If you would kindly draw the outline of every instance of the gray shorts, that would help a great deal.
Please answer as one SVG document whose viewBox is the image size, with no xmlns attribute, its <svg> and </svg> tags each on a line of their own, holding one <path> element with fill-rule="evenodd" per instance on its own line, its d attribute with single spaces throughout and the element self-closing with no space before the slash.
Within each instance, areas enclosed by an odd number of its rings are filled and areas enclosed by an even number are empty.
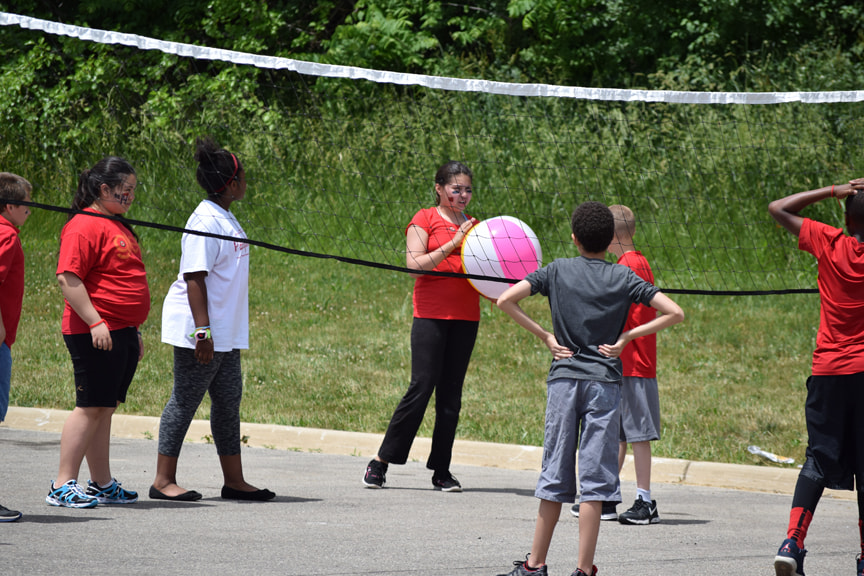
<svg viewBox="0 0 864 576">
<path fill-rule="evenodd" d="M 619 441 L 628 443 L 660 440 L 660 408 L 657 378 L 624 377 L 622 382 L 620 410 L 621 418 Z"/>
<path fill-rule="evenodd" d="M 621 501 L 618 467 L 618 448 L 620 384 L 563 378 L 547 382 L 547 403 L 544 438 L 544 450 L 541 474 L 535 492 L 535 497 L 554 502 L 573 503 L 577 493 L 581 494 L 580 501 Z M 577 448 L 578 462 L 579 486 L 577 491 L 576 466 Z"/>
</svg>

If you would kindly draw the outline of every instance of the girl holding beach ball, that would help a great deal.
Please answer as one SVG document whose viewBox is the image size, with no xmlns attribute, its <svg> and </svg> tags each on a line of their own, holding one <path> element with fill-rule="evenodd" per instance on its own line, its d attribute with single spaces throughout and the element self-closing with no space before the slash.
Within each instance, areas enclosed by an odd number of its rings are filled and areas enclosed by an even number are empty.
<svg viewBox="0 0 864 576">
<path fill-rule="evenodd" d="M 368 465 L 362 482 L 369 488 L 383 488 L 388 464 L 404 464 L 421 423 L 431 396 L 435 392 L 435 421 L 431 450 L 426 466 L 433 471 L 432 484 L 435 489 L 447 492 L 460 492 L 463 488 L 449 470 L 460 410 L 463 384 L 476 338 L 480 319 L 479 294 L 465 278 L 417 274 L 413 293 L 413 321 L 411 333 L 412 368 L 409 387 L 394 412 L 377 455 Z M 435 205 L 417 212 L 406 228 L 406 266 L 418 271 L 462 272 L 461 247 L 464 237 L 478 221 L 464 213 L 473 195 L 471 170 L 461 162 L 451 161 L 441 166 L 435 176 Z"/>
</svg>

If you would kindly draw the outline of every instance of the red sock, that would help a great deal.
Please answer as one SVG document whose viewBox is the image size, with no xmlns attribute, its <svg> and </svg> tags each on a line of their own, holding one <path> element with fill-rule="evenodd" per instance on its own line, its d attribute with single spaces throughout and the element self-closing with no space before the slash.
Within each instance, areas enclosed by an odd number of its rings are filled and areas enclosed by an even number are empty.
<svg viewBox="0 0 864 576">
<path fill-rule="evenodd" d="M 797 546 L 800 550 L 804 548 L 804 540 L 806 537 L 809 526 L 812 520 L 813 514 L 811 511 L 799 507 L 791 509 L 789 525 L 787 531 L 787 538 L 795 540 Z"/>
</svg>

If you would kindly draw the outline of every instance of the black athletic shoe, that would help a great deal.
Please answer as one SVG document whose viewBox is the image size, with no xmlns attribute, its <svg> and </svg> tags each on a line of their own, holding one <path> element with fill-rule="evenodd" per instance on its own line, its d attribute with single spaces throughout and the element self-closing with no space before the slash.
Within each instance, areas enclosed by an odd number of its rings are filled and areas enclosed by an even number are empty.
<svg viewBox="0 0 864 576">
<path fill-rule="evenodd" d="M 657 511 L 656 500 L 652 500 L 650 504 L 638 497 L 632 507 L 628 510 L 618 516 L 619 522 L 623 524 L 640 525 L 655 524 L 661 522 Z"/>
<path fill-rule="evenodd" d="M 584 571 L 578 568 L 577 569 L 577 570 L 572 573 L 571 576 L 589 576 L 589 575 L 584 572 Z M 592 566 L 592 571 L 590 576 L 596 576 L 597 576 L 598 572 L 598 571 L 596 566 Z"/>
<path fill-rule="evenodd" d="M 462 492 L 462 487 L 458 480 L 448 472 L 444 475 L 439 476 L 437 475 L 433 475 L 432 482 L 434 488 L 443 492 Z"/>
<path fill-rule="evenodd" d="M 0 522 L 12 522 L 16 521 L 22 517 L 22 513 L 14 510 L 10 510 L 4 506 L 0 505 Z"/>
<path fill-rule="evenodd" d="M 617 506 L 614 502 L 604 502 L 602 503 L 601 520 L 606 521 L 613 521 L 618 519 Z M 578 502 L 571 507 L 571 514 L 578 519 L 579 516 L 579 509 L 580 505 Z"/>
<path fill-rule="evenodd" d="M 545 564 L 537 568 L 533 569 L 527 568 L 527 560 L 529 555 L 525 555 L 527 559 L 513 562 L 514 568 L 508 574 L 500 574 L 497 576 L 548 576 L 547 568 Z"/>
<path fill-rule="evenodd" d="M 368 465 L 363 480 L 364 485 L 369 488 L 382 488 L 386 481 L 386 472 L 388 467 L 387 463 L 372 459 Z"/>
</svg>

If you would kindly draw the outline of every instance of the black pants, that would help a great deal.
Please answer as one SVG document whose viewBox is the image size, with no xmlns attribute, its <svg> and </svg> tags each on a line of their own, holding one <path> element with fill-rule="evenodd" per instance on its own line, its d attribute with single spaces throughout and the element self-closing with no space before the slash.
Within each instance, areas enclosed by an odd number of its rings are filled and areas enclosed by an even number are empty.
<svg viewBox="0 0 864 576">
<path fill-rule="evenodd" d="M 414 318 L 411 332 L 412 372 L 410 385 L 393 414 L 378 454 L 382 460 L 395 464 L 405 464 L 414 439 L 423 419 L 431 394 L 435 391 L 435 421 L 431 450 L 426 467 L 439 472 L 448 471 L 461 407 L 462 388 L 479 327 L 479 321 L 443 320 Z"/>
</svg>

